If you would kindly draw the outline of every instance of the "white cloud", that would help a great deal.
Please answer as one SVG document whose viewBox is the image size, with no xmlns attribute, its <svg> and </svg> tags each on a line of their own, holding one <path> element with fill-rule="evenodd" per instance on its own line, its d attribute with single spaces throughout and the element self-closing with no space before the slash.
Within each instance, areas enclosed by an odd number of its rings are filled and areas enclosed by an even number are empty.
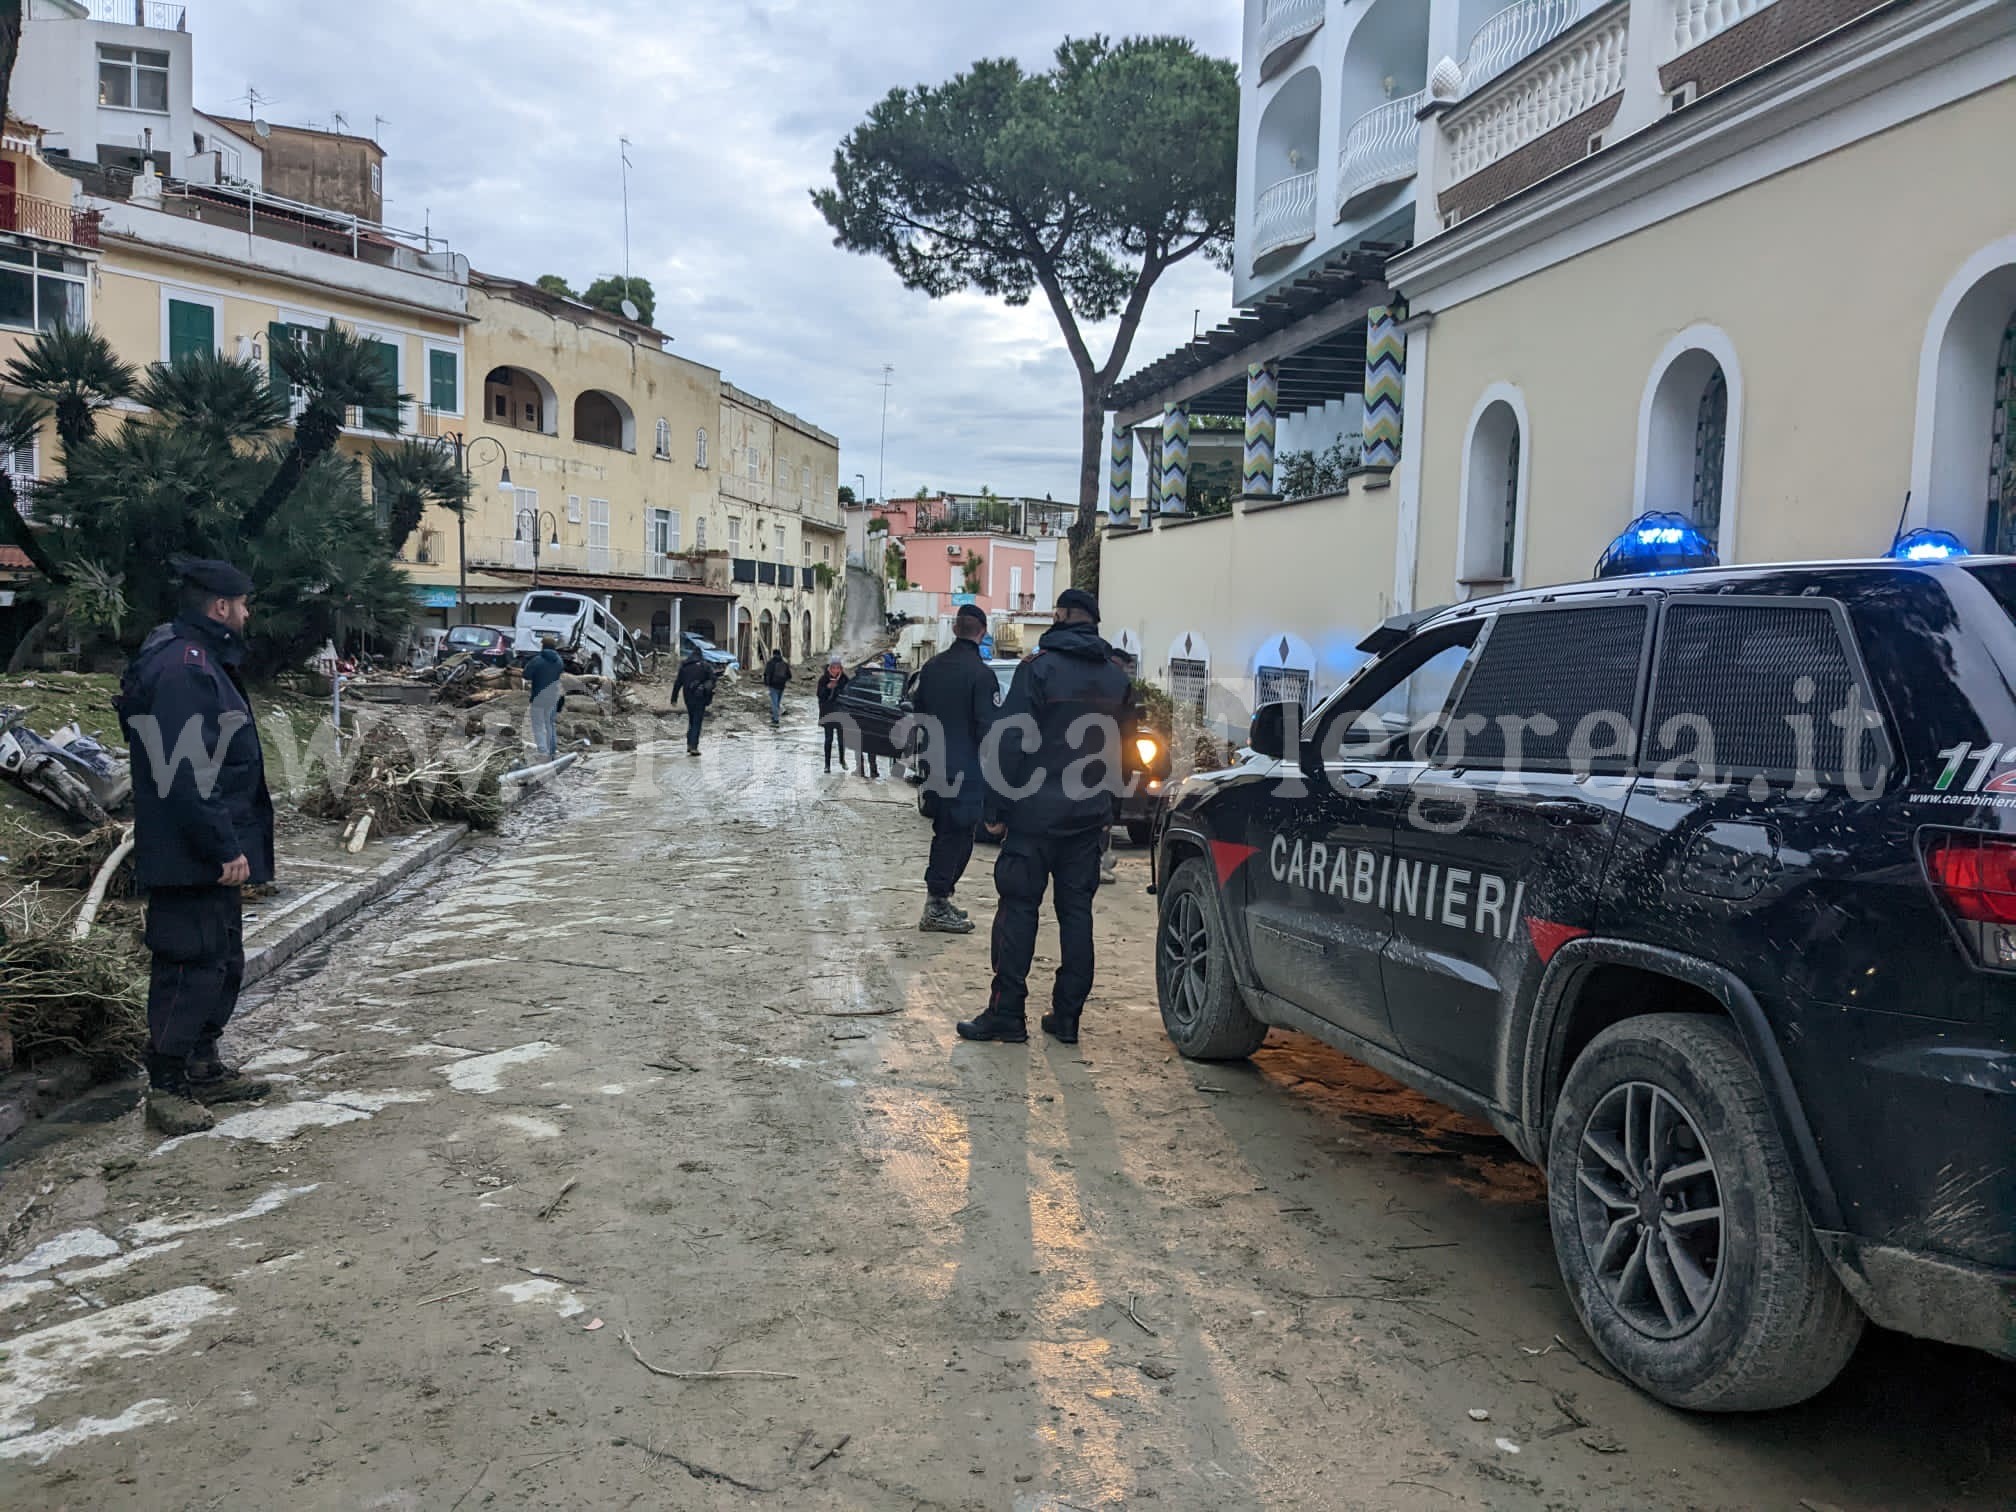
<svg viewBox="0 0 2016 1512">
<path fill-rule="evenodd" d="M 942 81 L 977 58 L 1008 54 L 1040 67 L 1066 34 L 1178 32 L 1221 57 L 1237 53 L 1240 8 L 1223 0 L 1103 0 L 1093 8 L 1050 0 L 1000 6 L 945 0 L 727 0 L 668 8 L 651 0 L 586 0 L 569 10 L 534 0 L 358 0 L 347 8 L 275 8 L 248 0 L 198 0 L 192 7 L 199 107 L 235 113 L 255 86 L 272 120 L 328 124 L 336 111 L 359 133 L 384 116 L 389 222 L 435 230 L 484 270 L 526 278 L 557 271 L 579 286 L 623 266 L 618 136 L 631 138 L 631 266 L 657 288 L 657 319 L 681 352 L 841 436 L 843 482 L 861 471 L 875 490 L 884 362 L 897 370 L 888 405 L 887 489 L 906 494 L 920 485 L 1073 495 L 1079 458 L 1076 377 L 1047 312 L 967 296 L 935 302 L 904 290 L 884 263 L 838 251 L 808 192 L 825 183 L 838 141 L 889 88 Z M 1196 309 L 1208 327 L 1230 309 L 1230 280 L 1199 261 L 1164 277 L 1133 350 L 1132 369 L 1188 339 Z"/>
</svg>

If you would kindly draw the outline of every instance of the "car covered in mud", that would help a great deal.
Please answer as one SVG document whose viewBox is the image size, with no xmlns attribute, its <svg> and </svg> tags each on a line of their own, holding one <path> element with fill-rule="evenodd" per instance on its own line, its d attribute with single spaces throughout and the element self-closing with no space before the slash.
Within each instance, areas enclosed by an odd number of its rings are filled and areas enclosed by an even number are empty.
<svg viewBox="0 0 2016 1512">
<path fill-rule="evenodd" d="M 1624 578 L 1485 599 L 1391 623 L 1363 644 L 1374 657 L 1310 716 L 1273 705 L 1252 720 L 1253 761 L 1182 783 L 1159 838 L 1157 977 L 1164 1028 L 1183 1055 L 1211 1061 L 1251 1054 L 1275 1025 L 1302 1030 L 1491 1125 L 1546 1172 L 1555 1255 L 1574 1306 L 1605 1359 L 1654 1397 L 1693 1410 L 1752 1411 L 1803 1401 L 1832 1381 L 1871 1322 L 2016 1358 L 2016 559 L 1741 567 Z"/>
</svg>

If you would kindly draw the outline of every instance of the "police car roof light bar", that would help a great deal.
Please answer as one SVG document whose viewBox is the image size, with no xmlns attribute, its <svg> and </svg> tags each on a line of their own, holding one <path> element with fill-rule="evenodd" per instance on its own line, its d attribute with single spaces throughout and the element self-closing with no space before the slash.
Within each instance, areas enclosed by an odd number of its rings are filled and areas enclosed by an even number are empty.
<svg viewBox="0 0 2016 1512">
<path fill-rule="evenodd" d="M 1715 545 L 1693 522 L 1677 512 L 1650 511 L 1633 520 L 1612 542 L 1598 561 L 1595 576 L 1599 579 L 1622 576 L 1677 571 L 1721 565 Z"/>
<path fill-rule="evenodd" d="M 1892 560 L 1914 562 L 1946 560 L 1969 555 L 1969 551 L 1953 533 L 1940 529 L 1922 527 L 1899 534 L 1887 555 Z"/>
</svg>

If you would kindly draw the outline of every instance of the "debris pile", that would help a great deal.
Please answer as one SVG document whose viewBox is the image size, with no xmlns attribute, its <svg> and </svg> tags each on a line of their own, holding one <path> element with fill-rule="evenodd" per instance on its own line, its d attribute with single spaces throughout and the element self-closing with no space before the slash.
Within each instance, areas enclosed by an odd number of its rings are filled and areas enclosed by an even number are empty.
<svg viewBox="0 0 2016 1512">
<path fill-rule="evenodd" d="M 389 720 L 370 729 L 345 774 L 332 773 L 302 801 L 302 809 L 311 816 L 344 822 L 352 834 L 360 821 L 369 820 L 368 833 L 398 834 L 433 823 L 465 822 L 477 829 L 496 829 L 506 810 L 498 779 L 518 765 L 520 750 L 479 740 L 431 752 L 417 751 L 405 732 Z"/>
<path fill-rule="evenodd" d="M 49 888 L 83 891 L 91 887 L 100 869 L 124 840 L 127 826 L 113 822 L 79 836 L 15 824 L 0 846 L 5 849 L 9 871 L 25 883 L 38 883 Z M 127 898 L 134 894 L 134 868 L 130 853 L 114 873 L 105 895 L 110 898 Z"/>
<path fill-rule="evenodd" d="M 129 929 L 99 929 L 83 940 L 72 939 L 65 912 L 42 899 L 37 888 L 27 887 L 0 903 L 0 1069 L 9 1061 L 32 1064 L 55 1054 L 78 1053 L 102 1069 L 138 1064 L 147 1042 L 146 1005 L 148 962 L 135 934 Z"/>
</svg>

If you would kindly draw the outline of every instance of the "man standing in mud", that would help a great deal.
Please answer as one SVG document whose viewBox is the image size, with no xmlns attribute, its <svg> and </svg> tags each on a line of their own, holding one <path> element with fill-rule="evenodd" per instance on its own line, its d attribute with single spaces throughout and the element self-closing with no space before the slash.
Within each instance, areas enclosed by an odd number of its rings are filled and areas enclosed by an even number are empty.
<svg viewBox="0 0 2016 1512">
<path fill-rule="evenodd" d="M 985 799 L 980 747 L 1000 701 L 998 681 L 980 654 L 980 644 L 987 632 L 986 613 L 974 605 L 962 605 L 953 617 L 954 645 L 931 659 L 919 673 L 914 696 L 916 714 L 924 723 L 930 767 L 921 801 L 934 826 L 925 878 L 927 899 L 918 927 L 925 932 L 972 933 L 974 924 L 953 902 L 956 888 L 971 858 Z"/>
<path fill-rule="evenodd" d="M 124 673 L 117 707 L 131 753 L 135 817 L 135 880 L 148 899 L 144 939 L 153 957 L 148 1003 L 147 1118 L 151 1127 L 170 1135 L 198 1132 L 215 1124 L 206 1105 L 264 1097 L 271 1087 L 221 1063 L 217 1043 L 236 1006 L 243 970 L 241 887 L 273 878 L 274 813 L 264 774 L 263 752 L 240 674 L 252 582 L 227 562 L 176 556 L 169 563 L 182 580 L 177 620 L 154 629 Z"/>
<path fill-rule="evenodd" d="M 1000 898 L 991 940 L 993 979 L 987 1008 L 955 1028 L 967 1040 L 1022 1042 L 1028 1038 L 1024 1006 L 1043 896 L 1054 883 L 1061 952 L 1049 1012 L 1040 1021 L 1044 1031 L 1062 1044 L 1078 1043 L 1080 1016 L 1094 979 L 1093 902 L 1098 888 L 1101 848 L 1122 778 L 1120 743 L 1138 717 L 1131 680 L 1112 660 L 1112 648 L 1098 635 L 1099 607 L 1091 593 L 1069 588 L 1057 600 L 1054 625 L 1040 640 L 1038 653 L 1019 665 L 990 740 L 986 828 L 1004 841 L 994 874 Z"/>
<path fill-rule="evenodd" d="M 675 679 L 671 702 L 675 708 L 683 696 L 687 713 L 687 755 L 697 757 L 700 753 L 700 737 L 705 717 L 714 694 L 714 674 L 696 647 L 689 647 Z"/>
</svg>

